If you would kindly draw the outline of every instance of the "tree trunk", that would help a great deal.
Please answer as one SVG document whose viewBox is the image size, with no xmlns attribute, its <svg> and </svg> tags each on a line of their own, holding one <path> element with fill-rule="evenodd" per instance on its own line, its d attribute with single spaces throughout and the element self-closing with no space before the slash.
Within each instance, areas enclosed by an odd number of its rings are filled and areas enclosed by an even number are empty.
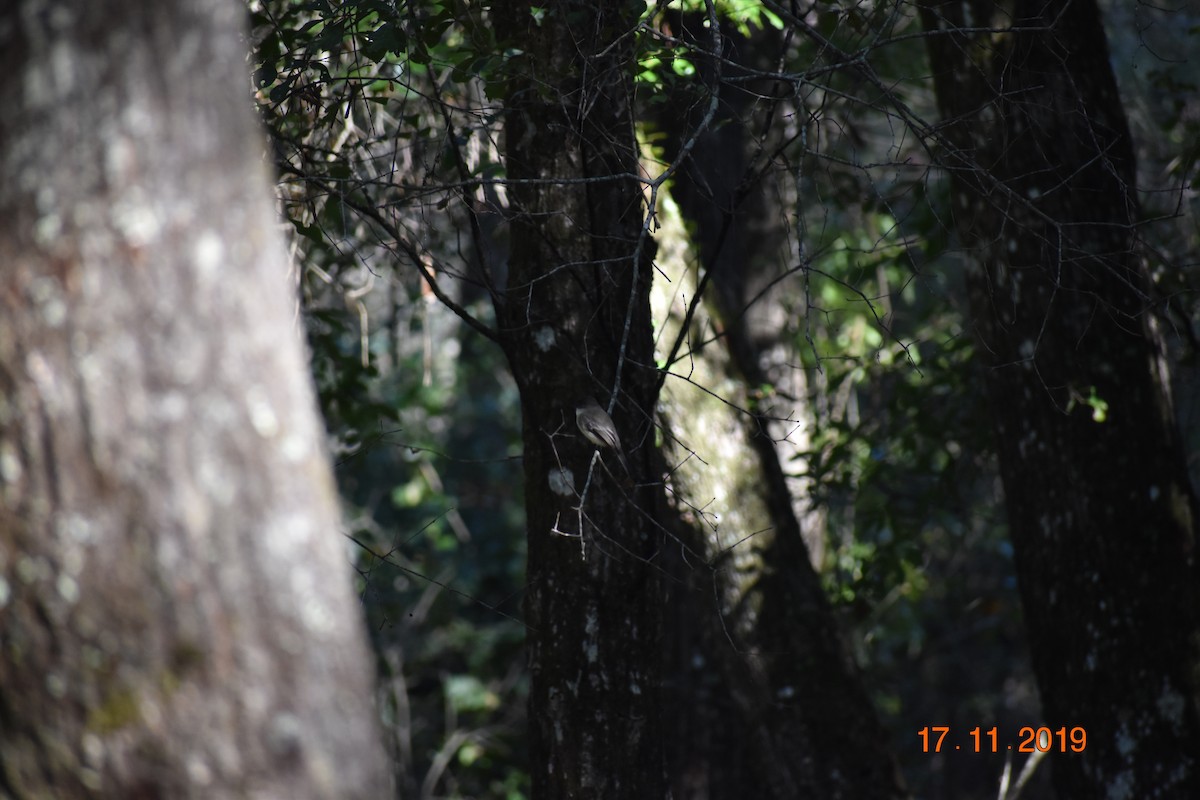
<svg viewBox="0 0 1200 800">
<path fill-rule="evenodd" d="M 638 4 L 561 2 L 537 11 L 518 1 L 496 8 L 502 41 L 518 43 L 522 54 L 510 60 L 505 132 L 510 199 L 513 209 L 508 286 L 497 311 L 505 348 L 522 395 L 528 551 L 526 614 L 531 685 L 529 703 L 531 772 L 534 798 L 665 797 L 660 698 L 662 572 L 655 560 L 664 540 L 657 521 L 662 504 L 652 424 L 655 377 L 649 306 L 652 242 L 644 230 L 632 112 L 632 31 L 639 15 Z M 610 451 L 600 455 L 575 429 L 575 408 L 589 393 L 612 412 L 636 486 Z"/>
<path fill-rule="evenodd" d="M 1021 0 L 1008 18 L 995 3 L 953 1 L 922 4 L 939 103 L 953 148 L 942 155 L 952 172 L 956 223 L 974 261 L 968 288 L 982 352 L 991 360 L 988 382 L 1026 623 L 1048 726 L 1086 729 L 1086 750 L 1054 757 L 1054 781 L 1060 797 L 1200 797 L 1200 735 L 1192 670 L 1198 664 L 1194 504 L 1170 407 L 1152 315 L 1153 289 L 1137 248 L 1138 213 L 1133 152 L 1094 0 Z M 1011 26 L 1023 30 L 996 34 L 983 28 Z"/>
<path fill-rule="evenodd" d="M 687 623 L 674 629 L 691 635 L 677 645 L 677 672 L 670 683 L 671 710 L 682 723 L 669 749 L 676 797 L 758 798 L 900 797 L 904 792 L 882 728 L 841 637 L 802 536 L 819 549 L 823 532 L 805 530 L 801 523 L 820 525 L 807 497 L 808 481 L 787 476 L 784 461 L 808 434 L 810 425 L 791 421 L 807 412 L 785 398 L 806 398 L 805 375 L 793 365 L 801 358 L 777 339 L 787 317 L 778 275 L 794 261 L 776 202 L 790 192 L 773 174 L 754 175 L 752 131 L 760 128 L 752 99 L 769 96 L 771 87 L 746 84 L 747 68 L 770 71 L 783 44 L 773 28 L 746 40 L 731 25 L 722 29 L 721 100 L 713 126 L 702 134 L 672 181 L 671 192 L 689 226 L 695 252 L 676 252 L 686 246 L 682 221 L 664 212 L 657 269 L 668 278 L 655 287 L 656 319 L 663 319 L 664 342 L 675 342 L 689 302 L 698 289 L 695 262 L 712 281 L 704 304 L 694 312 L 688 344 L 718 338 L 720 343 L 686 351 L 675 366 L 687 379 L 669 378 L 661 401 L 671 492 L 684 510 L 679 537 L 690 549 L 678 565 L 691 591 L 672 591 L 672 611 Z M 658 115 L 666 158 L 674 162 L 707 108 L 686 89 Z M 702 48 L 710 45 L 701 14 L 671 16 L 671 33 Z M 713 60 L 699 59 L 696 87 L 711 85 Z M 768 384 L 782 396 L 757 391 Z"/>
<path fill-rule="evenodd" d="M 46 3 L 26 0 L 0 11 L 0 160 L 0 487 L 0 795 L 7 797 L 208 797 L 381 798 L 388 790 L 372 705 L 368 654 L 338 537 L 336 501 L 299 336 L 286 259 L 247 89 L 242 6 L 229 0 Z"/>
<path fill-rule="evenodd" d="M 744 375 L 726 348 L 707 346 L 686 355 L 686 379 L 673 375 L 666 383 L 661 404 L 671 488 L 681 519 L 677 527 L 680 544 L 665 553 L 684 580 L 671 593 L 671 608 L 683 622 L 670 638 L 678 640 L 669 691 L 673 719 L 681 721 L 669 743 L 676 798 L 894 798 L 905 794 L 884 733 L 837 628 L 832 610 L 810 563 L 774 442 L 762 433 L 767 424 L 761 417 L 732 409 L 756 407 Z M 683 222 L 665 213 L 657 268 L 670 279 L 655 291 L 656 318 L 663 319 L 664 339 L 673 342 L 684 317 L 683 299 L 695 296 L 694 259 L 683 254 Z M 716 326 L 704 306 L 692 317 L 690 342 L 705 341 Z"/>
</svg>

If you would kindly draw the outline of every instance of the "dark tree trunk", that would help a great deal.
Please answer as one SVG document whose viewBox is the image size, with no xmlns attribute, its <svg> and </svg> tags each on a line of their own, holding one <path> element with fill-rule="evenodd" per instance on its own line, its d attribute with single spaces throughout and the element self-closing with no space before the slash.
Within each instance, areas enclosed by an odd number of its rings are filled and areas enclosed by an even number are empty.
<svg viewBox="0 0 1200 800">
<path fill-rule="evenodd" d="M 661 569 L 654 563 L 663 539 L 656 525 L 662 488 L 635 488 L 611 453 L 603 463 L 592 462 L 593 448 L 576 432 L 574 412 L 581 397 L 592 393 L 605 408 L 616 388 L 615 419 L 633 475 L 647 483 L 656 470 L 652 424 L 655 378 L 649 307 L 652 241 L 645 235 L 632 114 L 632 35 L 640 9 L 636 3 L 555 2 L 534 18 L 530 6 L 516 1 L 497 9 L 501 38 L 524 51 L 509 63 L 506 127 L 507 176 L 516 182 L 508 188 L 514 211 L 508 283 L 498 314 L 505 348 L 522 395 L 528 537 L 527 613 L 531 687 L 529 706 L 531 768 L 534 798 L 655 798 L 666 796 L 660 712 Z"/>
<path fill-rule="evenodd" d="M 1154 326 L 1151 282 L 1137 249 L 1138 211 L 1131 144 L 1095 0 L 1021 0 L 1007 18 L 993 2 L 923 2 L 922 6 L 938 97 L 951 146 L 942 156 L 952 171 L 957 226 L 976 263 L 968 281 L 982 355 L 990 361 L 988 381 L 1025 616 L 1047 724 L 1052 728 L 1079 726 L 1087 732 L 1087 750 L 1054 757 L 1054 783 L 1062 798 L 1101 797 L 1118 788 L 1122 797 L 1200 797 L 1200 738 L 1194 677 L 1198 620 L 1194 504 L 1171 411 Z M 981 27 L 1011 25 L 1022 32 L 982 33 Z"/>
<path fill-rule="evenodd" d="M 212 797 L 381 798 L 389 791 L 372 705 L 369 658 L 339 539 L 336 501 L 294 313 L 294 302 L 247 85 L 241 4 L 227 0 L 44 3 L 26 0 L 0 10 L 0 359 L 0 796 L 162 798 Z"/>
</svg>

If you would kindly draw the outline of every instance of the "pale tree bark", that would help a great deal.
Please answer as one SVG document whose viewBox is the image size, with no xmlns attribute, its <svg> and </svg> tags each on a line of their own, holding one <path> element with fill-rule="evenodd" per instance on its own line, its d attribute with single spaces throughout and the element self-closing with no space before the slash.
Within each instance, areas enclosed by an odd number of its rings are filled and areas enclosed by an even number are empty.
<svg viewBox="0 0 1200 800">
<path fill-rule="evenodd" d="M 720 27 L 724 60 L 718 66 L 712 58 L 697 58 L 698 85 L 707 85 L 718 78 L 720 99 L 713 124 L 696 140 L 691 157 L 681 164 L 670 191 L 691 228 L 701 265 L 708 307 L 720 321 L 721 339 L 745 385 L 753 388 L 755 421 L 776 452 L 767 458 L 787 465 L 784 500 L 791 506 L 814 565 L 820 568 L 826 545 L 825 514 L 812 500 L 813 485 L 803 455 L 811 449 L 815 418 L 804 399 L 809 397 L 808 375 L 794 366 L 802 358 L 788 340 L 788 326 L 804 284 L 786 278 L 801 258 L 797 238 L 789 236 L 790 216 L 800 205 L 786 172 L 763 168 L 780 135 L 765 120 L 779 118 L 786 103 L 774 97 L 774 81 L 749 82 L 750 71 L 770 72 L 787 46 L 781 32 L 770 26 L 743 36 L 731 23 Z M 657 112 L 655 125 L 666 134 L 663 146 L 667 159 L 673 161 L 707 109 L 687 92 L 680 92 Z M 705 49 L 708 36 L 701 13 L 671 16 L 670 29 L 680 38 Z M 753 132 L 765 129 L 771 132 L 761 139 Z M 768 384 L 770 392 L 757 391 Z"/>
<path fill-rule="evenodd" d="M 762 433 L 766 423 L 750 411 L 756 405 L 743 375 L 726 347 L 709 345 L 685 353 L 664 385 L 660 409 L 670 494 L 680 521 L 675 528 L 677 541 L 664 555 L 680 581 L 671 587 L 671 642 L 677 649 L 670 658 L 668 699 L 676 731 L 669 750 L 674 797 L 741 798 L 902 797 L 906 794 L 884 733 L 809 558 L 774 443 Z M 675 340 L 697 286 L 681 220 L 669 210 L 661 214 L 660 247 L 656 268 L 669 279 L 656 285 L 653 308 L 668 342 Z M 719 325 L 701 305 L 690 318 L 689 343 L 710 342 Z"/>
<path fill-rule="evenodd" d="M 369 657 L 338 538 L 336 500 L 295 317 L 295 305 L 247 84 L 241 6 L 233 0 L 131 0 L 105 4 L 25 0 L 0 10 L 0 284 L 0 797 L 215 797 L 381 798 L 389 792 L 371 701 Z"/>
<path fill-rule="evenodd" d="M 1056 736 L 1052 761 L 1055 787 L 1061 797 L 1200 797 L 1200 718 L 1197 713 L 1198 586 L 1195 558 L 1195 504 L 1173 420 L 1154 320 L 1154 289 L 1137 244 L 1138 209 L 1133 152 L 1095 0 L 1024 0 L 1011 4 L 927 1 L 921 9 L 947 141 L 941 157 L 952 169 L 957 229 L 972 255 L 968 286 L 987 376 L 1015 558 L 1033 659 L 1048 727 L 1086 729 L 1086 749 L 1064 753 Z"/>
<path fill-rule="evenodd" d="M 721 30 L 725 60 L 698 59 L 699 86 L 720 79 L 716 122 L 701 135 L 670 188 L 696 245 L 687 251 L 681 220 L 665 210 L 656 267 L 668 280 L 655 283 L 655 310 L 668 342 L 675 342 L 690 300 L 706 286 L 706 302 L 694 308 L 686 347 L 673 364 L 660 401 L 670 488 L 683 517 L 678 536 L 691 550 L 678 566 L 691 591 L 673 591 L 672 618 L 688 622 L 669 627 L 678 641 L 669 698 L 679 725 L 669 753 L 676 797 L 901 797 L 905 792 L 882 729 L 813 566 L 823 548 L 822 514 L 812 506 L 808 476 L 787 474 L 797 454 L 811 448 L 806 379 L 799 356 L 783 340 L 789 314 L 787 293 L 798 285 L 779 279 L 801 256 L 788 244 L 786 210 L 796 208 L 795 194 L 777 172 L 761 172 L 764 144 L 752 135 L 771 114 L 772 84 L 747 84 L 748 69 L 771 70 L 784 44 L 773 27 L 745 38 L 730 24 Z M 706 105 L 684 92 L 659 115 L 667 158 L 673 161 L 700 121 Z M 700 14 L 671 17 L 671 32 L 704 48 L 709 38 Z"/>
</svg>

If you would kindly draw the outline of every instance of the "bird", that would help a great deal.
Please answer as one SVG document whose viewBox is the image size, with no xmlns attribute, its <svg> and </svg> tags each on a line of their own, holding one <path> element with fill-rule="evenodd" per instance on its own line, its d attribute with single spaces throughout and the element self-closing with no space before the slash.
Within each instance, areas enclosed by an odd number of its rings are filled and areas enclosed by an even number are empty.
<svg viewBox="0 0 1200 800">
<path fill-rule="evenodd" d="M 629 473 L 629 467 L 625 459 L 618 432 L 610 416 L 594 397 L 588 396 L 576 407 L 576 423 L 581 434 L 591 443 L 601 449 L 610 449 L 615 452 L 627 473 Z"/>
</svg>

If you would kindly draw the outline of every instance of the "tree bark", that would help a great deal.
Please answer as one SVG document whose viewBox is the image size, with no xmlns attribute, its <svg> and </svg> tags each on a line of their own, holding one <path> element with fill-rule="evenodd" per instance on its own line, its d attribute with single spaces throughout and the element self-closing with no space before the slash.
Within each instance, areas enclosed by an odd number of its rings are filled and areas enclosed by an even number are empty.
<svg viewBox="0 0 1200 800">
<path fill-rule="evenodd" d="M 681 221 L 664 212 L 657 270 L 668 278 L 655 288 L 656 319 L 663 319 L 664 341 L 675 341 L 686 312 L 679 299 L 690 301 L 698 289 L 696 262 L 712 281 L 704 304 L 695 310 L 689 344 L 719 338 L 719 346 L 695 347 L 674 366 L 687 376 L 668 378 L 660 405 L 671 494 L 682 507 L 679 537 L 690 548 L 678 566 L 691 591 L 672 591 L 671 610 L 683 623 L 667 630 L 688 636 L 678 643 L 669 704 L 680 723 L 669 752 L 676 797 L 757 798 L 900 797 L 905 794 L 883 730 L 843 641 L 811 560 L 804 536 L 818 550 L 824 533 L 803 528 L 820 522 L 807 500 L 808 480 L 788 480 L 784 457 L 808 434 L 809 424 L 795 422 L 798 398 L 807 398 L 799 357 L 777 339 L 787 313 L 780 301 L 786 290 L 766 291 L 795 257 L 789 250 L 775 201 L 790 194 L 772 175 L 756 175 L 750 131 L 760 124 L 752 99 L 770 96 L 771 87 L 746 84 L 747 69 L 770 70 L 782 44 L 773 28 L 748 40 L 730 26 L 722 29 L 720 105 L 713 125 L 701 135 L 672 182 L 671 193 L 692 233 L 693 252 L 676 253 L 686 238 Z M 685 91 L 659 115 L 667 160 L 675 160 L 707 106 Z M 704 49 L 709 36 L 699 14 L 671 16 L 671 33 Z M 697 86 L 712 83 L 713 60 L 699 59 Z M 779 397 L 757 391 L 767 384 L 781 391 Z"/>
<path fill-rule="evenodd" d="M 730 408 L 756 408 L 743 372 L 725 347 L 708 346 L 687 354 L 687 375 L 668 378 L 660 404 L 671 491 L 679 512 L 678 545 L 666 553 L 684 588 L 672 588 L 670 607 L 682 622 L 671 633 L 676 650 L 668 694 L 677 732 L 669 742 L 675 798 L 898 798 L 906 795 L 884 733 L 837 627 L 832 610 L 809 560 L 773 440 L 762 433 L 766 420 Z M 673 341 L 684 318 L 683 299 L 695 296 L 694 258 L 682 255 L 683 223 L 666 212 L 660 232 L 661 250 L 656 267 L 670 279 L 655 291 L 655 307 L 667 340 Z M 709 339 L 715 326 L 705 307 L 691 318 L 693 343 Z"/>
<path fill-rule="evenodd" d="M 957 227 L 973 258 L 968 291 L 982 351 L 990 362 L 988 382 L 1026 623 L 1048 726 L 1086 729 L 1087 749 L 1054 756 L 1054 784 L 1063 797 L 1200 797 L 1200 727 L 1196 705 L 1197 577 L 1195 563 L 1195 506 L 1174 424 L 1153 316 L 1153 287 L 1137 246 L 1138 209 L 1133 151 L 1094 0 L 1020 0 L 1007 17 L 999 3 L 953 1 L 921 4 L 939 101 L 950 146 L 942 156 L 952 172 Z"/>
<path fill-rule="evenodd" d="M 662 574 L 656 561 L 663 539 L 657 521 L 662 504 L 652 424 L 655 376 L 649 305 L 652 242 L 644 229 L 632 111 L 632 35 L 641 8 L 635 3 L 560 2 L 539 10 L 517 1 L 496 8 L 502 41 L 517 45 L 523 53 L 510 61 L 505 125 L 508 189 L 513 211 L 508 285 L 497 310 L 504 345 L 522 396 L 528 552 L 526 615 L 531 686 L 529 703 L 531 772 L 534 798 L 665 797 L 660 697 Z M 611 410 L 631 469 L 632 480 L 611 452 L 596 460 L 596 450 L 575 429 L 575 407 L 589 393 Z"/>
<path fill-rule="evenodd" d="M 380 798 L 388 791 L 372 704 L 369 656 L 338 539 L 336 501 L 295 316 L 295 303 L 245 76 L 243 8 L 230 0 L 133 0 L 104 4 L 23 0 L 0 11 L 0 165 L 0 586 L 0 795 L 7 797 L 211 797 Z"/>
</svg>

